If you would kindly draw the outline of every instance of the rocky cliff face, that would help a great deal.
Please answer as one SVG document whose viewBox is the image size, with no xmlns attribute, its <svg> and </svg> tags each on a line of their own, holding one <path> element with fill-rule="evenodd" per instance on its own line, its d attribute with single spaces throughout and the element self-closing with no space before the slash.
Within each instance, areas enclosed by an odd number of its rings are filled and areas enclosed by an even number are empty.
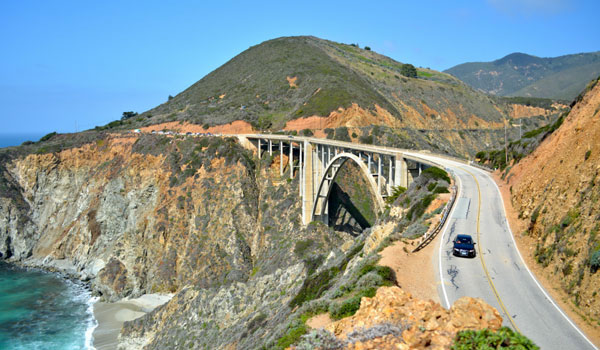
<svg viewBox="0 0 600 350">
<path fill-rule="evenodd" d="M 511 169 L 507 178 L 511 187 L 513 205 L 528 226 L 524 234 L 529 237 L 528 241 L 538 263 L 543 267 L 546 274 L 565 291 L 580 313 L 593 320 L 594 325 L 600 318 L 600 299 L 597 295 L 597 287 L 600 283 L 600 274 L 596 271 L 600 266 L 600 240 L 598 236 L 600 213 L 600 117 L 600 85 L 597 80 L 588 86 L 588 91 L 582 96 L 564 121 L 561 127 L 545 139 L 535 151 Z"/>
<path fill-rule="evenodd" d="M 375 253 L 363 249 L 368 230 L 354 237 L 315 222 L 304 228 L 300 223 L 300 205 L 297 178 L 292 181 L 280 177 L 276 155 L 259 160 L 232 139 L 212 138 L 182 138 L 150 135 L 132 136 L 114 136 L 53 153 L 38 152 L 22 155 L 4 153 L 0 169 L 0 254 L 9 261 L 57 269 L 91 281 L 93 290 L 109 301 L 151 292 L 171 292 L 175 294 L 171 301 L 140 318 L 125 324 L 120 336 L 120 349 L 165 349 L 176 348 L 245 349 L 268 348 L 283 349 L 296 342 L 305 329 L 306 315 L 327 311 L 335 318 L 342 318 L 356 311 L 364 296 L 374 296 L 378 287 L 394 285 L 393 270 L 376 264 L 379 258 Z"/>
<path fill-rule="evenodd" d="M 196 284 L 206 287 L 247 280 L 254 274 L 270 273 L 280 266 L 293 264 L 287 257 L 291 248 L 286 233 L 299 228 L 298 205 L 293 193 L 294 184 L 274 186 L 271 179 L 260 175 L 261 164 L 254 164 L 251 155 L 232 140 L 208 139 L 201 140 L 178 140 L 148 136 L 140 138 L 115 138 L 52 154 L 32 154 L 5 164 L 3 187 L 16 189 L 11 197 L 3 196 L 0 200 L 0 250 L 2 256 L 28 264 L 52 267 L 72 273 L 85 279 L 91 278 L 95 289 L 108 300 L 151 292 L 173 292 L 188 284 Z"/>
</svg>

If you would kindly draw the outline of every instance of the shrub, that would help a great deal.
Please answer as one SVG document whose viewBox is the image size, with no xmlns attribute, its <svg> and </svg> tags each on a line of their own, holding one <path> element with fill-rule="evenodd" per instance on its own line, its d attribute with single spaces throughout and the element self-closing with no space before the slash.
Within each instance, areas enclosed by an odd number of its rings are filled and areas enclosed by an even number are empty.
<svg viewBox="0 0 600 350">
<path fill-rule="evenodd" d="M 334 303 L 330 304 L 329 312 L 332 319 L 339 320 L 339 319 L 354 315 L 360 307 L 362 297 L 366 297 L 370 298 L 374 297 L 376 292 L 376 288 L 369 288 L 362 290 L 356 295 L 339 303 Z"/>
<path fill-rule="evenodd" d="M 374 272 L 369 272 L 360 278 L 356 285 L 357 285 L 358 288 L 365 288 L 376 287 L 382 285 L 384 282 L 384 280 L 378 273 Z"/>
<path fill-rule="evenodd" d="M 284 349 L 297 342 L 301 337 L 303 335 L 307 333 L 307 329 L 305 324 L 299 320 L 296 320 L 291 322 L 285 335 L 278 339 L 277 344 L 279 347 Z"/>
<path fill-rule="evenodd" d="M 540 207 L 537 207 L 533 212 L 530 219 L 531 221 L 531 223 L 536 223 L 540 213 Z"/>
<path fill-rule="evenodd" d="M 306 136 L 310 136 L 309 137 L 314 135 L 315 134 L 311 131 L 313 130 L 308 129 L 304 129 L 300 132 L 302 132 L 302 135 Z"/>
<path fill-rule="evenodd" d="M 368 51 L 372 50 L 371 49 L 369 46 L 365 46 L 365 48 L 364 49 Z"/>
<path fill-rule="evenodd" d="M 390 286 L 395 284 L 396 280 L 394 271 L 390 267 L 386 266 L 382 266 L 371 264 L 369 264 L 362 267 L 359 272 L 359 276 L 361 277 L 369 273 L 374 271 L 376 273 L 382 278 L 383 282 L 381 285 Z"/>
<path fill-rule="evenodd" d="M 586 151 L 584 159 L 587 160 L 588 160 L 591 155 L 591 150 L 587 150 L 589 151 Z"/>
<path fill-rule="evenodd" d="M 334 303 L 330 304 L 329 312 L 332 319 L 337 320 L 353 315 L 360 308 L 361 296 L 354 296 L 340 303 Z"/>
<path fill-rule="evenodd" d="M 40 139 L 38 142 L 42 142 L 50 140 L 51 138 L 57 135 L 57 132 L 52 132 L 46 135 L 41 138 Z"/>
<path fill-rule="evenodd" d="M 426 169 L 422 172 L 422 173 L 430 178 L 438 180 L 443 180 L 449 183 L 451 182 L 447 172 L 444 170 L 437 167 L 430 167 Z"/>
<path fill-rule="evenodd" d="M 496 332 L 491 331 L 488 329 L 477 331 L 470 330 L 458 332 L 455 338 L 454 343 L 451 348 L 453 350 L 466 350 L 479 349 L 483 350 L 500 349 L 504 348 L 508 349 L 539 350 L 539 347 L 526 337 L 506 327 L 503 327 Z"/>
<path fill-rule="evenodd" d="M 314 240 L 309 239 L 305 240 L 297 241 L 295 245 L 294 252 L 298 257 L 302 257 L 308 248 L 312 245 L 313 241 Z"/>
<path fill-rule="evenodd" d="M 359 142 L 365 144 L 373 144 L 374 140 L 373 136 L 371 135 L 364 135 L 359 137 Z"/>
<path fill-rule="evenodd" d="M 403 64 L 400 69 L 400 73 L 406 77 L 415 78 L 417 77 L 417 71 L 415 67 L 411 64 Z"/>
<path fill-rule="evenodd" d="M 336 140 L 351 142 L 351 140 L 347 127 L 342 126 L 335 129 L 334 137 L 332 137 Z"/>
<path fill-rule="evenodd" d="M 448 187 L 444 186 L 438 186 L 434 189 L 433 193 L 437 194 L 442 193 L 449 193 Z"/>
<path fill-rule="evenodd" d="M 590 258 L 589 262 L 592 272 L 596 272 L 600 267 L 600 249 L 597 249 L 596 251 L 592 253 Z"/>
<path fill-rule="evenodd" d="M 300 306 L 305 302 L 318 298 L 328 289 L 330 288 L 332 279 L 336 276 L 339 271 L 337 268 L 332 268 L 325 270 L 314 276 L 308 278 L 304 280 L 303 284 L 298 294 L 289 303 L 290 307 Z"/>
<path fill-rule="evenodd" d="M 386 199 L 386 203 L 391 204 L 395 202 L 397 198 L 407 190 L 406 188 L 401 186 L 397 186 L 392 188 L 392 194 L 388 197 Z"/>
<path fill-rule="evenodd" d="M 128 112 L 123 112 L 122 115 L 121 120 L 125 120 L 129 119 L 138 115 L 138 113 L 136 112 L 130 111 L 126 111 Z"/>
<path fill-rule="evenodd" d="M 341 349 L 345 347 L 346 343 L 342 341 L 337 339 L 332 333 L 321 328 L 321 329 L 314 330 L 309 333 L 302 336 L 301 340 L 296 347 L 297 350 L 302 350 L 325 349 L 329 350 L 336 349 Z"/>
</svg>

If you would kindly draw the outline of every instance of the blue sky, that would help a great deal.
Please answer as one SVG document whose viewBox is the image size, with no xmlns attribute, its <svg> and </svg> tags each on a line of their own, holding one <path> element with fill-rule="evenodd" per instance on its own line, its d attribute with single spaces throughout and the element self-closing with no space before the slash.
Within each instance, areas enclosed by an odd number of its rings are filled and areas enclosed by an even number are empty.
<svg viewBox="0 0 600 350">
<path fill-rule="evenodd" d="M 440 70 L 465 62 L 494 60 L 513 52 L 523 52 L 544 57 L 600 50 L 599 0 L 576 0 L 384 1 L 223 1 L 206 3 L 197 1 L 20 1 L 0 1 L 0 105 L 1 133 L 34 132 L 71 132 L 105 124 L 120 117 L 123 111 L 145 111 L 165 101 L 169 95 L 177 94 L 242 51 L 263 41 L 281 36 L 308 35 L 345 43 L 358 43 L 400 61 Z"/>
</svg>

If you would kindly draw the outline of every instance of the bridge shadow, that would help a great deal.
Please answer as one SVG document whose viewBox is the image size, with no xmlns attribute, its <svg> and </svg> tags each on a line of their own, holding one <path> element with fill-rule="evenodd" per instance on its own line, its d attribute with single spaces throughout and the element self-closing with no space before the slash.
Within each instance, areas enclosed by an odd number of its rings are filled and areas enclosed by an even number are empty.
<svg viewBox="0 0 600 350">
<path fill-rule="evenodd" d="M 353 236 L 358 236 L 363 230 L 372 226 L 368 220 L 352 201 L 350 195 L 343 190 L 337 183 L 333 183 L 328 203 L 329 209 L 329 226 L 333 227 L 336 231 L 340 231 L 348 233 Z"/>
</svg>

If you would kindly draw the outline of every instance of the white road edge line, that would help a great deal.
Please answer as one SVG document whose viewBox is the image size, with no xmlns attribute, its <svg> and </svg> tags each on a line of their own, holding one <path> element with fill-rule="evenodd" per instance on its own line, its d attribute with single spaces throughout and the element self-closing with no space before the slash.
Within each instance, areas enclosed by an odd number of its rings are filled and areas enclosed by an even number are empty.
<svg viewBox="0 0 600 350">
<path fill-rule="evenodd" d="M 442 249 L 444 241 L 444 237 L 452 219 L 452 216 L 457 206 L 455 202 L 448 216 L 448 220 L 446 222 L 440 238 L 439 247 L 439 253 L 438 260 L 439 266 L 440 282 L 443 294 L 444 300 L 446 304 L 446 308 L 449 309 L 451 305 L 450 304 L 446 290 L 444 281 L 442 265 Z M 462 183 L 458 175 L 453 170 L 453 174 L 456 179 L 458 183 L 456 196 L 455 201 L 458 201 L 459 195 L 462 191 Z"/>
<path fill-rule="evenodd" d="M 514 235 L 512 231 L 508 222 L 507 215 L 502 195 L 498 186 L 491 176 L 482 170 L 475 167 L 469 166 L 482 174 L 491 178 L 492 182 L 496 188 L 502 204 L 502 209 L 504 213 L 504 220 L 509 232 L 515 248 L 523 264 L 528 272 L 530 276 L 541 291 L 544 295 L 566 320 L 594 349 L 598 350 L 598 349 L 577 326 L 562 310 L 554 301 L 540 284 L 526 264 L 519 250 L 515 240 Z"/>
</svg>

